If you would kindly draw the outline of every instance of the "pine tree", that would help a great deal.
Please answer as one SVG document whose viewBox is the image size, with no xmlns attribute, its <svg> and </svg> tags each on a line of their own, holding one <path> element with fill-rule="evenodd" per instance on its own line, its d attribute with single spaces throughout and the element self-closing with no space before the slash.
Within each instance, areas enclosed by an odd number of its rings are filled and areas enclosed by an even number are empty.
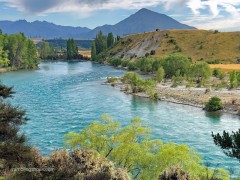
<svg viewBox="0 0 240 180">
<path fill-rule="evenodd" d="M 26 140 L 25 134 L 19 133 L 19 126 L 20 126 L 26 123 L 28 119 L 27 119 L 25 115 L 25 111 L 24 111 L 18 107 L 13 107 L 11 104 L 4 102 L 4 99 L 11 97 L 14 92 L 13 92 L 11 87 L 7 87 L 3 85 L 0 84 L 0 175 L 4 175 L 4 172 L 8 171 L 12 168 L 21 166 L 21 164 L 28 164 L 28 163 L 31 159 L 31 147 L 25 144 Z"/>
</svg>

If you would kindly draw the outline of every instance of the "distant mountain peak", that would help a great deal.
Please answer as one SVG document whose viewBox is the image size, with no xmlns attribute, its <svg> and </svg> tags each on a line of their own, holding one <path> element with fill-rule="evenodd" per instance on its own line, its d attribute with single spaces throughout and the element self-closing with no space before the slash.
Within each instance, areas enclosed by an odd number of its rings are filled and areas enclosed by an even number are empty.
<svg viewBox="0 0 240 180">
<path fill-rule="evenodd" d="M 58 25 L 45 21 L 35 21 L 30 23 L 25 20 L 20 20 L 15 22 L 5 21 L 0 21 L 0 29 L 2 29 L 4 33 L 12 34 L 15 33 L 22 32 L 29 37 L 38 37 L 50 39 L 55 38 L 95 38 L 97 33 L 101 30 L 105 34 L 112 32 L 114 35 L 118 35 L 125 36 L 123 35 L 133 34 L 151 31 L 155 31 L 157 29 L 165 30 L 178 29 L 196 29 L 196 28 L 183 24 L 168 16 L 164 14 L 158 13 L 145 8 L 142 8 L 134 14 L 114 25 L 107 25 L 96 27 L 95 29 L 91 30 L 85 27 L 80 27 L 62 26 Z"/>
</svg>

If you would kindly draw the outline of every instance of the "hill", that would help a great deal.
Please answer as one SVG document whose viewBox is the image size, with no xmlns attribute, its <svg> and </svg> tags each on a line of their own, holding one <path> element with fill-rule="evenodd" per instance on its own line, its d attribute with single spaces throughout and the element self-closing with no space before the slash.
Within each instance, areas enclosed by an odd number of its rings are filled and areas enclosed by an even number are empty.
<svg viewBox="0 0 240 180">
<path fill-rule="evenodd" d="M 95 37 L 96 34 L 101 30 L 105 34 L 112 32 L 115 35 L 121 35 L 134 34 L 144 32 L 152 31 L 156 29 L 166 30 L 175 29 L 196 29 L 196 28 L 183 24 L 182 24 L 170 17 L 164 14 L 162 14 L 143 8 L 134 14 L 118 23 L 114 25 L 106 25 L 98 27 L 89 32 L 85 34 L 85 37 Z"/>
<path fill-rule="evenodd" d="M 162 57 L 174 53 L 180 53 L 192 58 L 193 61 L 198 61 L 205 60 L 211 63 L 240 63 L 240 32 L 220 32 L 216 31 L 196 30 L 170 30 L 166 31 L 158 31 L 126 36 L 117 45 L 117 46 L 110 50 L 110 53 L 115 56 L 121 57 L 125 59 L 130 59 L 134 57 L 142 57 L 146 55 L 151 54 L 155 57 Z"/>
<path fill-rule="evenodd" d="M 25 20 L 20 20 L 18 21 L 0 21 L 0 29 L 2 29 L 3 33 L 12 34 L 22 32 L 27 36 L 31 38 L 45 38 L 49 39 L 58 38 L 69 38 L 69 37 L 73 38 L 77 38 L 81 37 L 81 34 L 85 33 L 90 31 L 91 30 L 85 27 L 80 27 L 62 26 L 51 23 L 44 21 L 40 21 L 28 22 Z"/>
</svg>

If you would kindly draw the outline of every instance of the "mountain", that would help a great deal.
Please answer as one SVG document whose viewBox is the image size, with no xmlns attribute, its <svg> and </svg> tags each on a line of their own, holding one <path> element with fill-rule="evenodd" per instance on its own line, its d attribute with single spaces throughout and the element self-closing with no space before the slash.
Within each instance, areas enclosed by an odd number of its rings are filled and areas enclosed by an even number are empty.
<svg viewBox="0 0 240 180">
<path fill-rule="evenodd" d="M 43 38 L 51 39 L 56 38 L 92 38 L 96 37 L 96 34 L 101 30 L 105 34 L 111 32 L 115 35 L 120 35 L 135 34 L 137 33 L 153 31 L 157 29 L 163 30 L 180 29 L 196 29 L 196 28 L 183 24 L 166 15 L 154 12 L 150 10 L 143 8 L 134 14 L 118 23 L 114 25 L 107 25 L 96 27 L 95 29 L 91 30 L 87 28 L 55 25 L 55 24 L 44 21 L 42 22 L 40 21 L 28 22 L 25 20 L 21 20 L 13 22 L 11 21 L 0 21 L 0 29 L 2 29 L 4 33 L 12 34 L 14 33 L 23 32 L 26 36 L 34 38 L 38 37 Z"/>
<path fill-rule="evenodd" d="M 105 34 L 112 32 L 116 35 L 121 35 L 134 34 L 138 33 L 145 32 L 153 31 L 157 29 L 163 30 L 180 29 L 197 29 L 194 27 L 183 24 L 164 14 L 157 13 L 147 9 L 143 8 L 134 14 L 120 22 L 114 25 L 106 25 L 98 27 L 89 32 L 85 34 L 85 37 L 95 37 L 96 33 L 100 31 L 101 30 Z"/>
<path fill-rule="evenodd" d="M 20 20 L 15 22 L 9 21 L 0 21 L 0 29 L 2 29 L 3 33 L 12 34 L 20 32 L 22 32 L 27 36 L 33 38 L 46 38 L 50 39 L 55 38 L 70 38 L 68 37 L 76 38 L 80 38 L 82 33 L 86 33 L 90 31 L 91 30 L 85 27 L 80 27 L 62 26 L 51 23 L 45 21 L 41 22 L 41 21 L 28 22 L 25 20 Z"/>
</svg>

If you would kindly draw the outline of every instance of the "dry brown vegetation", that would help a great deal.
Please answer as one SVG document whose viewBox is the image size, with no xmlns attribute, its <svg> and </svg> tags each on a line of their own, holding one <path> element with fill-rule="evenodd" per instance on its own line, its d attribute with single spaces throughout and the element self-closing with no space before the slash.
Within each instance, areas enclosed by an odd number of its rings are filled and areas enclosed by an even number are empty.
<svg viewBox="0 0 240 180">
<path fill-rule="evenodd" d="M 80 50 L 79 53 L 81 55 L 84 57 L 92 58 L 91 57 L 91 51 L 89 50 Z"/>
<path fill-rule="evenodd" d="M 220 32 L 216 31 L 196 30 L 170 30 L 168 31 L 158 31 L 139 34 L 126 36 L 118 45 L 111 50 L 112 54 L 123 57 L 124 53 L 124 58 L 137 57 L 143 56 L 147 53 L 149 53 L 153 50 L 156 52 L 155 57 L 162 57 L 174 53 L 181 53 L 187 56 L 192 58 L 193 61 L 210 60 L 220 60 L 221 63 L 236 63 L 237 59 L 240 58 L 240 32 Z"/>
<path fill-rule="evenodd" d="M 240 72 L 240 64 L 210 64 L 211 69 L 219 69 L 227 73 L 231 71 L 233 71 Z"/>
</svg>

